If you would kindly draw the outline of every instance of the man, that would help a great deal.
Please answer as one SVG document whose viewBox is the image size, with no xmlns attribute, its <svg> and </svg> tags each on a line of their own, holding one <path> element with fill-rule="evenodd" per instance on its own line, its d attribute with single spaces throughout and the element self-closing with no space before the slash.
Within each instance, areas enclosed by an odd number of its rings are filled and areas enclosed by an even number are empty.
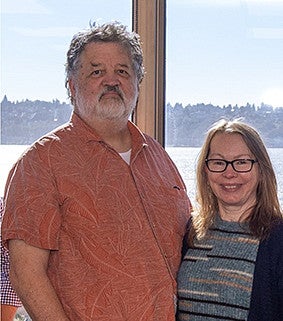
<svg viewBox="0 0 283 321">
<path fill-rule="evenodd" d="M 14 286 L 33 321 L 50 320 L 54 321 L 121 320 L 131 320 L 156 321 L 175 320 L 175 309 L 176 275 L 180 260 L 182 238 L 188 217 L 190 205 L 183 182 L 176 168 L 162 147 L 150 137 L 144 134 L 128 119 L 137 103 L 140 83 L 144 74 L 142 53 L 138 35 L 127 31 L 125 27 L 116 22 L 86 29 L 74 36 L 67 54 L 66 73 L 66 84 L 74 109 L 70 122 L 37 141 L 12 169 L 7 182 L 5 196 L 6 207 L 3 225 L 3 238 L 8 241 L 11 258 L 11 278 Z"/>
</svg>

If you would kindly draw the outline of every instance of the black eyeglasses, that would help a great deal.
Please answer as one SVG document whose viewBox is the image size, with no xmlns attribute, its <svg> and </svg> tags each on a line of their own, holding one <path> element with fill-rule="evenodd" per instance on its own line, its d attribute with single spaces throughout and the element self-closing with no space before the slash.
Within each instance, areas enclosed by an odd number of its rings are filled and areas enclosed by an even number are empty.
<svg viewBox="0 0 283 321">
<path fill-rule="evenodd" d="M 206 159 L 205 162 L 207 167 L 209 171 L 214 172 L 220 173 L 225 171 L 230 163 L 232 167 L 236 172 L 238 172 L 242 173 L 251 171 L 253 167 L 254 163 L 258 162 L 257 160 L 249 159 L 236 159 L 232 161 L 228 161 L 223 159 Z"/>
</svg>

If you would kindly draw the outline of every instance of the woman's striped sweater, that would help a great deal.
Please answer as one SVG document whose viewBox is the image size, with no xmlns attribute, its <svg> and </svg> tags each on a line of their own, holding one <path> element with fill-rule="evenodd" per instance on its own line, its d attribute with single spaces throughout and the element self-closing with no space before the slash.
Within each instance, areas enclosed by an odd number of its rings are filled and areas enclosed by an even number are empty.
<svg viewBox="0 0 283 321">
<path fill-rule="evenodd" d="M 194 248 L 189 248 L 184 258 L 179 271 L 178 278 L 178 320 L 203 321 L 224 320 L 243 321 L 247 320 L 251 294 L 255 262 L 259 243 L 260 242 L 249 234 L 247 225 L 234 222 L 222 221 L 218 216 L 215 223 L 209 231 L 207 235 L 204 239 L 196 241 Z"/>
</svg>

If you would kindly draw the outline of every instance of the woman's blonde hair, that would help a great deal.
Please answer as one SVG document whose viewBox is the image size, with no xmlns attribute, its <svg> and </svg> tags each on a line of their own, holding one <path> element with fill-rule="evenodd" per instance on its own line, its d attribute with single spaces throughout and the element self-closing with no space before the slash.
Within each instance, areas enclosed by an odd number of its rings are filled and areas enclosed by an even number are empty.
<svg viewBox="0 0 283 321">
<path fill-rule="evenodd" d="M 248 219 L 249 226 L 252 234 L 260 239 L 267 237 L 273 224 L 283 216 L 280 207 L 277 192 L 277 185 L 275 173 L 266 148 L 258 132 L 252 127 L 239 120 L 228 121 L 223 119 L 213 125 L 209 130 L 199 155 L 196 172 L 197 184 L 196 200 L 197 200 L 196 210 L 193 214 L 193 228 L 189 239 L 192 240 L 192 234 L 200 238 L 205 236 L 207 231 L 213 223 L 215 216 L 219 211 L 217 198 L 212 191 L 207 181 L 207 176 L 205 168 L 205 161 L 209 154 L 211 141 L 214 136 L 219 133 L 236 134 L 240 134 L 247 146 L 258 162 L 260 177 L 256 195 L 257 199 L 256 205 L 252 209 Z"/>
</svg>

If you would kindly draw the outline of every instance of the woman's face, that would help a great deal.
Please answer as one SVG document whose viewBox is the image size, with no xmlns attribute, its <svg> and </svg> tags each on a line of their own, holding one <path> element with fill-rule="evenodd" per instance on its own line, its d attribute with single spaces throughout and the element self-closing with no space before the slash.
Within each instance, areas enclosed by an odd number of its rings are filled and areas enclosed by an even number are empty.
<svg viewBox="0 0 283 321">
<path fill-rule="evenodd" d="M 212 172 L 206 167 L 206 172 L 209 184 L 218 201 L 220 215 L 223 219 L 236 221 L 240 219 L 241 215 L 248 209 L 256 203 L 256 193 L 259 180 L 259 172 L 258 163 L 254 163 L 252 167 L 251 171 L 242 173 L 235 171 L 230 163 L 224 172 Z M 251 159 L 255 160 L 255 156 L 250 151 L 240 134 L 219 133 L 215 135 L 211 141 L 210 150 L 208 157 L 208 159 L 217 159 L 231 161 L 238 159 Z"/>
</svg>

